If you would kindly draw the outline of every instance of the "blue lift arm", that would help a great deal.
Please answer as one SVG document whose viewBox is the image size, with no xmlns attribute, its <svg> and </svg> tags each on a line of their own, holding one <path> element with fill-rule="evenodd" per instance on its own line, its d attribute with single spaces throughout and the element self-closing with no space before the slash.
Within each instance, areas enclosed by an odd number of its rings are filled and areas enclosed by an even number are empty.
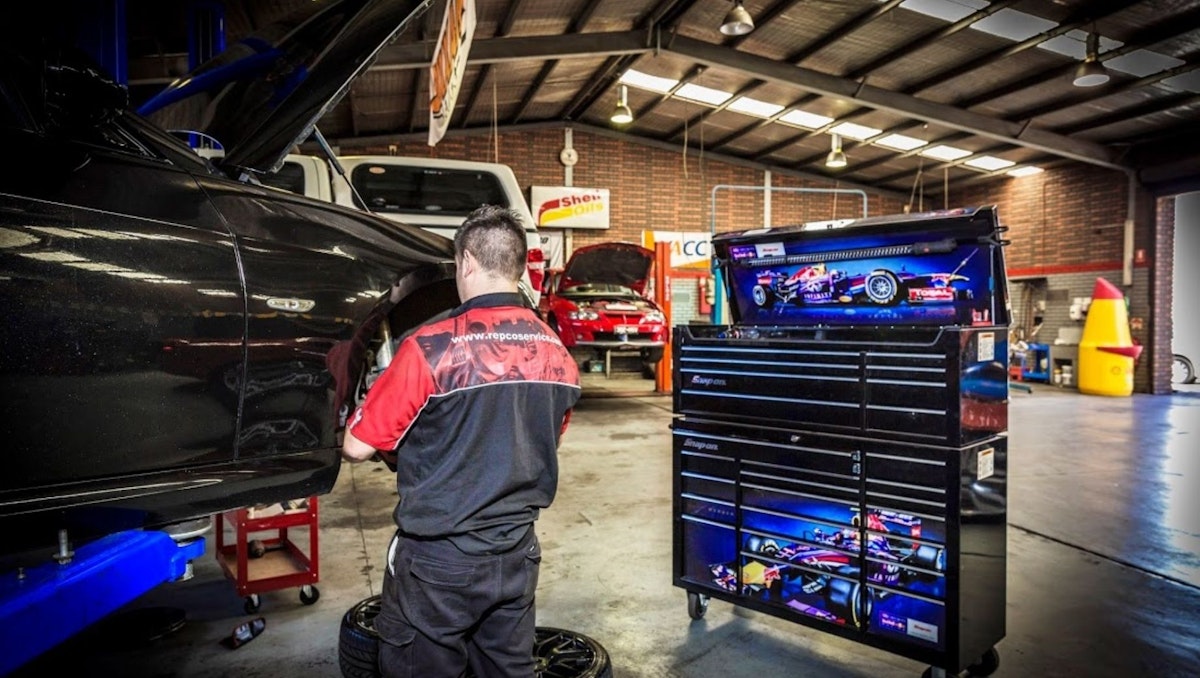
<svg viewBox="0 0 1200 678">
<path fill-rule="evenodd" d="M 188 563 L 205 555 L 205 540 L 201 537 L 177 544 L 167 533 L 154 531 L 128 531 L 110 535 L 82 546 L 67 563 L 50 562 L 31 569 L 0 574 L 0 675 L 5 675 L 160 584 L 179 579 L 188 572 Z"/>
</svg>

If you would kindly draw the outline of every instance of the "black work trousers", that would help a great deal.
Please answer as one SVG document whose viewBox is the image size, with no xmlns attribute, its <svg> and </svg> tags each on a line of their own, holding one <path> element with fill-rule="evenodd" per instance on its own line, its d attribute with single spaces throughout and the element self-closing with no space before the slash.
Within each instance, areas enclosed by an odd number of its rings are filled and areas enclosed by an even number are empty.
<svg viewBox="0 0 1200 678">
<path fill-rule="evenodd" d="M 416 540 L 397 535 L 389 549 L 390 566 L 384 576 L 381 611 L 374 624 L 381 637 L 379 657 L 381 674 L 386 678 L 460 678 L 469 666 L 476 678 L 531 678 L 534 674 L 533 648 L 535 632 L 534 600 L 541 557 L 540 547 L 532 528 L 515 549 L 501 555 L 467 555 L 445 540 Z"/>
</svg>

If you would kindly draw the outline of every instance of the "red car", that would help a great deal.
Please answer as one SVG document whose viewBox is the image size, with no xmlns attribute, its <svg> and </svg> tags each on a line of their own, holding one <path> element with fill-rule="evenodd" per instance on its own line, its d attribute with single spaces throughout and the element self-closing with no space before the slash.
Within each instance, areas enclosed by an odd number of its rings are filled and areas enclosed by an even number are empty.
<svg viewBox="0 0 1200 678">
<path fill-rule="evenodd" d="M 637 353 L 641 358 L 644 375 L 653 376 L 657 364 L 662 358 L 668 330 L 663 313 L 645 294 L 654 256 L 653 250 L 629 243 L 604 243 L 580 248 L 573 253 L 564 269 L 549 271 L 544 282 L 539 308 L 549 325 L 557 332 L 563 343 L 581 363 L 588 360 L 605 360 L 609 353 Z"/>
</svg>

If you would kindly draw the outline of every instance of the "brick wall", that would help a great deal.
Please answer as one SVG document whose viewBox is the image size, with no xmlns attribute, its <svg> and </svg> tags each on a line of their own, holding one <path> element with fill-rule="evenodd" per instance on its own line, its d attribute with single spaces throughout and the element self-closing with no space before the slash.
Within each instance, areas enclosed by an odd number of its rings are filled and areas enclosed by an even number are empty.
<svg viewBox="0 0 1200 678">
<path fill-rule="evenodd" d="M 1066 313 L 1073 297 L 1089 297 L 1096 277 L 1102 276 L 1121 287 L 1130 302 L 1130 315 L 1143 323 L 1131 333 L 1148 348 L 1134 373 L 1137 391 L 1170 392 L 1170 291 L 1173 233 L 1173 200 L 1157 201 L 1138 191 L 1134 247 L 1145 255 L 1136 265 L 1132 285 L 1122 287 L 1121 264 L 1129 185 L 1124 173 L 1074 164 L 1020 179 L 1001 179 L 952 189 L 948 200 L 925 198 L 925 209 L 995 204 L 1008 231 L 1007 265 L 1012 279 L 1038 282 L 1047 303 L 1039 339 L 1052 344 L 1059 327 L 1071 325 Z M 712 187 L 718 185 L 763 186 L 763 171 L 706 159 L 694 152 L 685 153 L 576 130 L 572 140 L 580 158 L 573 171 L 574 186 L 609 189 L 612 203 L 610 230 L 578 230 L 569 234 L 568 249 L 600 242 L 619 240 L 640 243 L 643 230 L 708 231 L 713 224 Z M 522 187 L 564 185 L 564 169 L 557 157 L 564 143 L 563 128 L 544 130 L 502 133 L 495 139 L 478 135 L 448 136 L 433 150 L 419 140 L 396 146 L 396 154 L 502 162 L 512 167 Z M 862 215 L 860 195 L 779 191 L 771 196 L 771 226 Z M 716 232 L 762 227 L 764 202 L 761 191 L 720 191 L 715 202 Z M 903 213 L 905 201 L 893 195 L 868 194 L 870 215 Z M 809 189 L 837 188 L 837 184 L 777 174 L 772 175 L 772 186 Z M 1017 285 L 1013 286 L 1014 327 L 1021 321 Z M 387 154 L 387 147 L 354 149 L 355 153 Z"/>
</svg>

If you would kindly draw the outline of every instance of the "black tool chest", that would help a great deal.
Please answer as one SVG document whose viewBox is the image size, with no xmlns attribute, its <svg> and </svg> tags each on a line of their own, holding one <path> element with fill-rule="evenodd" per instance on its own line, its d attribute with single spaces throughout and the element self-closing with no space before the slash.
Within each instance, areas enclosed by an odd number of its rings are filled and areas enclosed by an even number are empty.
<svg viewBox="0 0 1200 678">
<path fill-rule="evenodd" d="M 863 220 L 843 229 L 816 232 L 784 229 L 717 236 L 713 245 L 729 294 L 735 324 L 680 326 L 674 331 L 674 582 L 687 590 L 690 615 L 702 618 L 709 598 L 725 600 L 928 663 L 932 674 L 968 670 L 980 676 L 992 672 L 998 659 L 995 647 L 1005 633 L 1007 390 L 1007 312 L 1000 233 L 993 208 Z M 900 287 L 869 298 L 863 290 L 872 276 L 886 272 Z"/>
</svg>

